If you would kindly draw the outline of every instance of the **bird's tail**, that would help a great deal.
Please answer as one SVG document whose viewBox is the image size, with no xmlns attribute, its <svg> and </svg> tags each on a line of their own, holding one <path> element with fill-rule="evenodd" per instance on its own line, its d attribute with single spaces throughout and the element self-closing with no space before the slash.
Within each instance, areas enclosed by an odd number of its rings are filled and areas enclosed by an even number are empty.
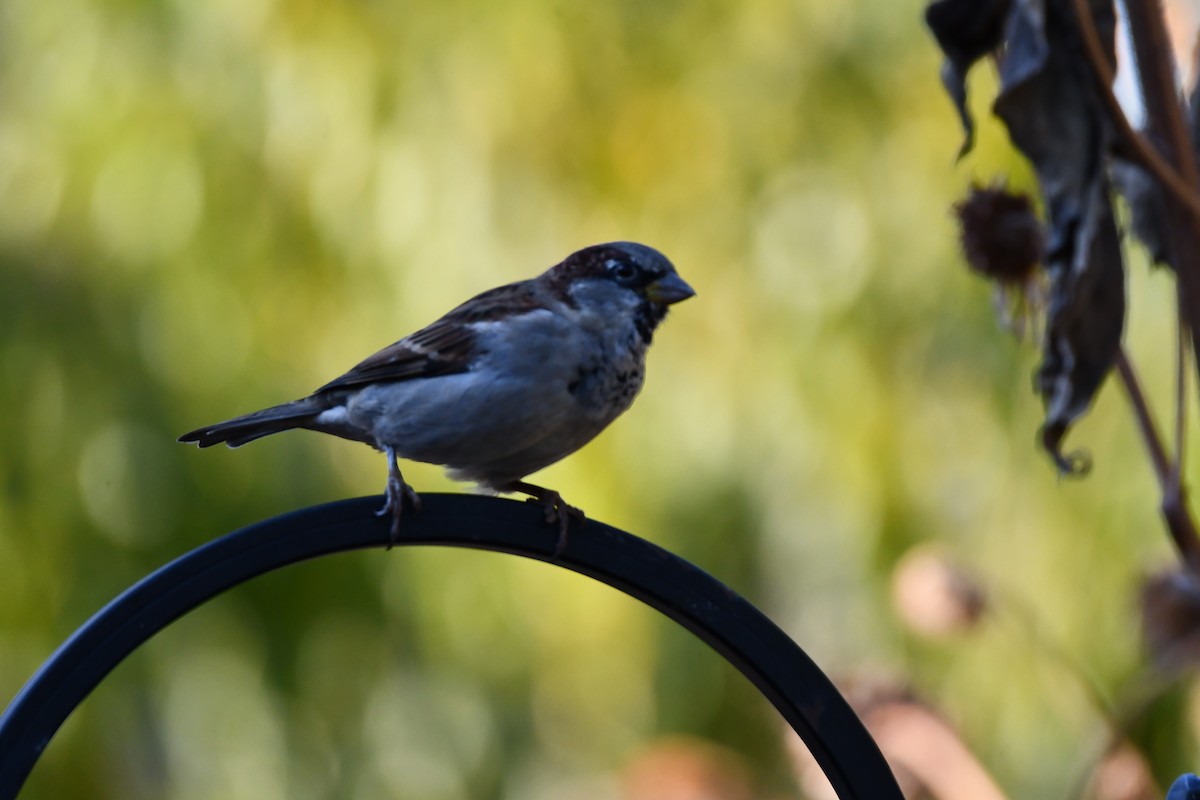
<svg viewBox="0 0 1200 800">
<path fill-rule="evenodd" d="M 187 443 L 195 442 L 202 448 L 225 442 L 230 447 L 237 447 L 264 436 L 291 429 L 308 427 L 321 413 L 329 408 L 329 404 L 316 397 L 310 397 L 275 406 L 208 426 L 183 434 L 177 441 Z"/>
</svg>

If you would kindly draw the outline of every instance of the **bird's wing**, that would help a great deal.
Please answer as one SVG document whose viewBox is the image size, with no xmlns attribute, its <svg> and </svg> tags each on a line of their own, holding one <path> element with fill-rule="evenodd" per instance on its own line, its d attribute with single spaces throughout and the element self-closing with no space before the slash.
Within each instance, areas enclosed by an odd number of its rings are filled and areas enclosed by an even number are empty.
<svg viewBox="0 0 1200 800">
<path fill-rule="evenodd" d="M 464 303 L 429 325 L 390 345 L 364 360 L 349 371 L 318 389 L 314 395 L 371 383 L 405 380 L 467 371 L 478 350 L 478 324 L 532 312 L 547 307 L 528 280 L 489 290 Z"/>
</svg>

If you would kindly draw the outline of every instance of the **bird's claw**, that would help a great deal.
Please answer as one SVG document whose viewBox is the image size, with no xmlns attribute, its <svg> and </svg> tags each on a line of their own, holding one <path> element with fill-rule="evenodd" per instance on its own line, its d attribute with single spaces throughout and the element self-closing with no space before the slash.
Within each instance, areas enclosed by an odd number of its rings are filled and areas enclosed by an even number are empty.
<svg viewBox="0 0 1200 800">
<path fill-rule="evenodd" d="M 567 504 L 558 492 L 544 489 L 542 494 L 531 497 L 526 501 L 544 506 L 545 520 L 548 525 L 558 524 L 558 536 L 552 557 L 555 561 L 561 556 L 565 549 L 568 539 L 568 532 L 571 517 L 576 517 L 581 525 L 586 522 L 586 515 L 580 508 Z"/>
<path fill-rule="evenodd" d="M 406 503 L 412 507 L 413 512 L 419 512 L 421 508 L 421 500 L 413 488 L 403 480 L 395 463 L 395 456 L 389 450 L 389 472 L 386 489 L 384 506 L 376 512 L 376 516 L 382 517 L 392 513 L 392 521 L 387 549 L 393 548 L 399 539 L 401 521 Z"/>
</svg>

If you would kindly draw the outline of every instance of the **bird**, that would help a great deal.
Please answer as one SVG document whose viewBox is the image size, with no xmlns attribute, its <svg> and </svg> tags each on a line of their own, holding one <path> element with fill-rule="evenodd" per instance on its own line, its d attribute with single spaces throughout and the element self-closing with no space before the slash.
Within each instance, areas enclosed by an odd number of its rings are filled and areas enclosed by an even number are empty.
<svg viewBox="0 0 1200 800">
<path fill-rule="evenodd" d="M 535 277 L 484 291 L 429 324 L 375 353 L 305 397 L 184 433 L 177 441 L 206 447 L 222 443 L 235 448 L 262 437 L 292 429 L 308 429 L 367 444 L 385 454 L 388 470 L 384 504 L 377 515 L 392 515 L 389 546 L 398 542 L 406 504 L 419 513 L 420 499 L 400 471 L 399 458 L 444 466 L 453 480 L 472 481 L 487 492 L 524 494 L 544 507 L 547 525 L 559 525 L 555 557 L 565 548 L 570 515 L 585 520 L 582 510 L 564 502 L 559 492 L 526 482 L 524 478 L 580 449 L 629 408 L 644 384 L 646 353 L 670 306 L 696 295 L 665 255 L 648 245 L 619 241 L 583 247 Z"/>
</svg>

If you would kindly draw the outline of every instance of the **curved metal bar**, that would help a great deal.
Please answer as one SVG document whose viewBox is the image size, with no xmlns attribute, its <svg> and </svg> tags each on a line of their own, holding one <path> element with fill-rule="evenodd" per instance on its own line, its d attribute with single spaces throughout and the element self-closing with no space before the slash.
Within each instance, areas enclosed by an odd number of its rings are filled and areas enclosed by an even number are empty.
<svg viewBox="0 0 1200 800">
<path fill-rule="evenodd" d="M 745 674 L 765 695 L 803 739 L 841 798 L 903 799 L 888 766 L 858 717 L 824 674 L 790 638 L 747 601 L 696 566 L 644 540 L 595 521 L 573 528 L 560 558 L 552 559 L 557 535 L 545 526 L 542 509 L 524 503 L 472 495 L 422 494 L 423 509 L 406 520 L 399 546 L 435 544 L 494 550 L 554 563 L 604 582 L 648 604 L 693 632 Z M 185 554 L 133 585 L 85 623 L 45 662 L 0 716 L 0 800 L 15 798 L 40 755 L 66 718 L 116 665 L 165 626 L 220 593 L 261 574 L 303 560 L 354 549 L 385 547 L 389 541 L 389 520 L 374 516 L 380 498 L 367 496 L 289 513 L 243 528 Z"/>
</svg>

